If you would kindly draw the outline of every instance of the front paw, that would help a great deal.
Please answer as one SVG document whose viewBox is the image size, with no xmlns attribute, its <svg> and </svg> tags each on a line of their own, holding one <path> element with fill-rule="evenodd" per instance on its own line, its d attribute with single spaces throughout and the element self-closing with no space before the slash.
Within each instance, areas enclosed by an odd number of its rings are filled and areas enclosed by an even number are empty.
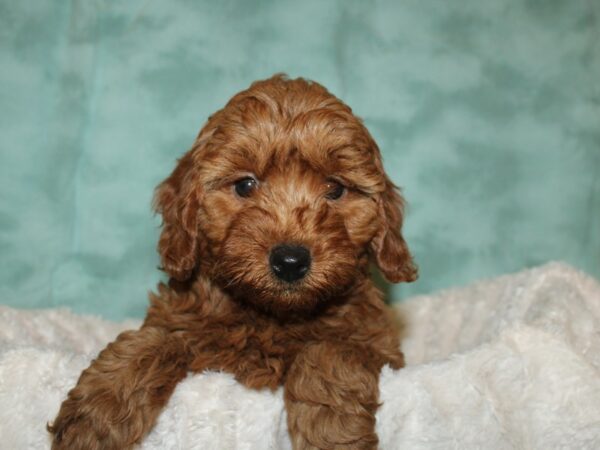
<svg viewBox="0 0 600 450">
<path fill-rule="evenodd" d="M 103 444 L 104 438 L 97 433 L 94 421 L 85 417 L 63 417 L 59 416 L 52 425 L 47 426 L 48 431 L 53 435 L 52 446 L 52 450 L 82 450 L 86 449 L 91 450 L 98 450 L 112 448 Z"/>
<path fill-rule="evenodd" d="M 114 401 L 100 403 L 92 401 L 85 402 L 69 399 L 64 402 L 58 415 L 53 423 L 47 426 L 48 431 L 53 435 L 52 450 L 124 450 L 132 448 L 134 442 L 131 442 L 132 433 L 130 429 L 134 424 L 125 425 L 123 414 L 116 410 Z"/>
</svg>

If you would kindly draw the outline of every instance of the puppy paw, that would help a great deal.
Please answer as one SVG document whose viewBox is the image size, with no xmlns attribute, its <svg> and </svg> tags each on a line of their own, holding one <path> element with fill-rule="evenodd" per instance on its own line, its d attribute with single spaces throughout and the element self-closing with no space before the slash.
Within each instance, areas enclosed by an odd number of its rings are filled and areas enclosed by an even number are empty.
<svg viewBox="0 0 600 450">
<path fill-rule="evenodd" d="M 75 388 L 68 399 L 64 401 L 58 415 L 52 424 L 48 424 L 47 429 L 53 436 L 52 450 L 101 450 L 124 450 L 132 448 L 133 444 L 141 437 L 142 433 L 135 416 L 114 397 L 106 392 L 101 393 L 97 392 L 86 396 L 80 394 L 81 389 Z"/>
</svg>

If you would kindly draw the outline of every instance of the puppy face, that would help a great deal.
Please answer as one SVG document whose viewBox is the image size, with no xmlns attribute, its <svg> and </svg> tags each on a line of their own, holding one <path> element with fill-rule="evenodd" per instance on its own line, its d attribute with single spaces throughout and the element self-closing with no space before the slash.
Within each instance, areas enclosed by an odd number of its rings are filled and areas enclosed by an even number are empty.
<svg viewBox="0 0 600 450">
<path fill-rule="evenodd" d="M 253 84 L 249 89 L 234 96 L 224 108 L 213 115 L 201 131 L 193 147 L 179 162 L 173 173 L 157 188 L 155 203 L 164 220 L 159 246 L 163 267 L 171 277 L 181 281 L 200 274 L 207 275 L 235 297 L 268 309 L 306 310 L 343 293 L 368 274 L 368 261 L 372 258 L 389 281 L 413 281 L 416 277 L 416 270 L 405 242 L 400 233 L 402 218 L 402 200 L 383 170 L 379 150 L 367 130 L 346 105 L 315 83 L 278 76 Z"/>
</svg>

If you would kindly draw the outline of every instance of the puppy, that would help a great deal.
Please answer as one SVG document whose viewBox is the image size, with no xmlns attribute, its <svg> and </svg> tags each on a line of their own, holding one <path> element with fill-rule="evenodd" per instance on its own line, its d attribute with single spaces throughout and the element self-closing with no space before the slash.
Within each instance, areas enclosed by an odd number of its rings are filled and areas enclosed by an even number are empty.
<svg viewBox="0 0 600 450">
<path fill-rule="evenodd" d="M 160 284 L 141 329 L 125 332 L 99 354 L 69 393 L 49 431 L 53 434 L 53 449 L 129 449 L 149 432 L 179 381 L 189 372 L 216 370 L 232 373 L 241 384 L 254 389 L 283 387 L 289 432 L 294 449 L 376 449 L 375 414 L 378 404 L 378 376 L 383 365 L 399 368 L 404 365 L 395 321 L 369 276 L 369 264 L 372 260 L 390 282 L 416 280 L 417 272 L 401 232 L 403 200 L 383 169 L 380 151 L 370 134 L 351 109 L 317 83 L 278 75 L 255 83 L 231 99 L 224 108 L 210 117 L 191 149 L 179 161 L 173 172 L 156 190 L 155 205 L 164 222 L 158 246 L 163 270 L 171 277 L 168 285 Z"/>
</svg>

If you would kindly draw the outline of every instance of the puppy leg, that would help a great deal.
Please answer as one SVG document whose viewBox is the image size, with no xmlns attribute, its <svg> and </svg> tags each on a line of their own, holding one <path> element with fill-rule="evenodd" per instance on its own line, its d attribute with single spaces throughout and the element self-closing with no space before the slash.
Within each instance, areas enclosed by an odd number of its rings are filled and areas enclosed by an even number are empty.
<svg viewBox="0 0 600 450">
<path fill-rule="evenodd" d="M 378 382 L 381 365 L 372 361 L 367 349 L 345 343 L 324 342 L 311 345 L 300 353 L 290 368 L 285 383 L 285 401 L 288 417 L 288 426 L 294 449 L 298 450 L 313 449 L 377 449 L 378 440 L 375 430 L 375 413 L 378 406 Z"/>
<path fill-rule="evenodd" d="M 104 350 L 81 375 L 75 388 L 70 391 L 53 424 L 48 426 L 49 432 L 53 434 L 53 450 L 66 449 L 75 450 L 79 449 L 96 450 L 129 449 L 143 437 L 153 425 L 161 409 L 167 402 L 176 384 L 186 375 L 187 363 L 184 356 L 182 340 L 170 334 L 164 329 L 153 327 L 145 327 L 137 331 L 124 332 Z"/>
</svg>

